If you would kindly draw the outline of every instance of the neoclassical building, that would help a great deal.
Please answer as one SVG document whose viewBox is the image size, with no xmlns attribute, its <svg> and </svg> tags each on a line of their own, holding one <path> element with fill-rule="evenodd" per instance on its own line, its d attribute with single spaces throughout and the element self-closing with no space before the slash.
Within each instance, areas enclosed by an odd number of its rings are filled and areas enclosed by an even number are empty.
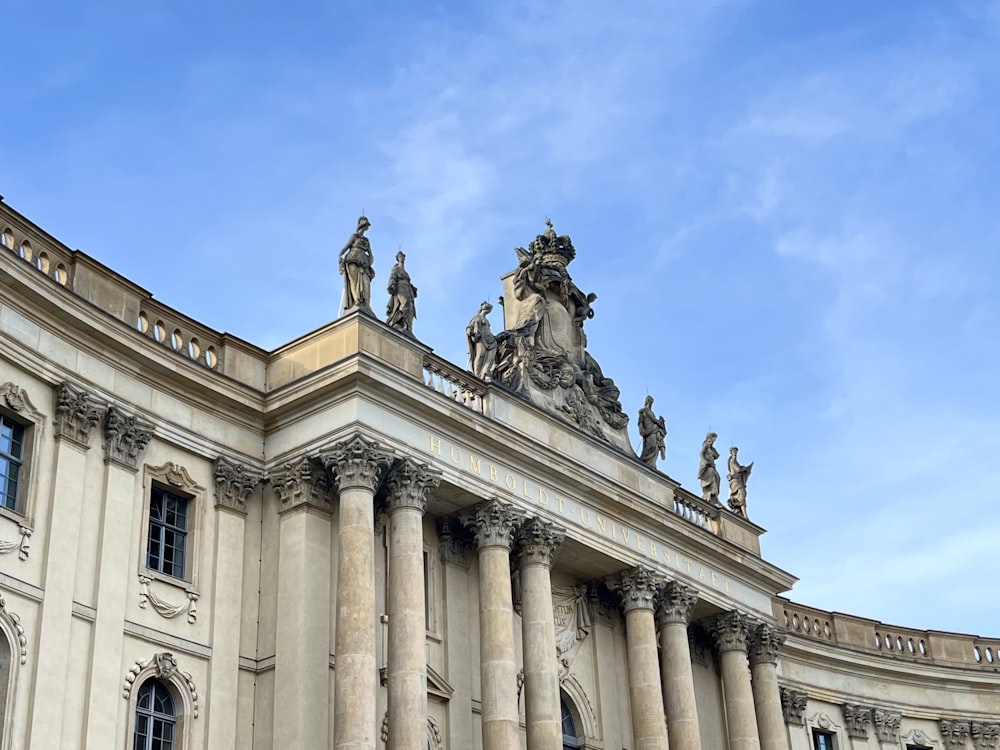
<svg viewBox="0 0 1000 750">
<path fill-rule="evenodd" d="M 363 223 L 342 256 L 353 307 L 329 324 L 271 352 L 202 325 L 0 204 L 0 749 L 197 750 L 207 749 L 484 750 L 583 748 L 606 750 L 994 750 L 1000 746 L 1000 639 L 907 629 L 801 606 L 784 597 L 796 579 L 760 556 L 761 527 L 717 500 L 717 478 L 693 493 L 633 453 L 615 384 L 587 352 L 584 331 L 594 297 L 575 287 L 567 269 L 576 250 L 550 227 L 517 254 L 503 283 L 502 331 L 492 332 L 486 305 L 468 328 L 471 369 L 440 358 L 411 334 L 413 289 L 401 258 L 393 272 L 392 327 L 373 314 Z"/>
</svg>

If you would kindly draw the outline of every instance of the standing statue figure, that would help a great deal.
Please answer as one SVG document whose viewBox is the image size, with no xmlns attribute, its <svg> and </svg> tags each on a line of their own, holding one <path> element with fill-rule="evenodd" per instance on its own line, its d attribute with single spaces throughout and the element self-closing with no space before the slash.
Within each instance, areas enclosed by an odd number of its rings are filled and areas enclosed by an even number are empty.
<svg viewBox="0 0 1000 750">
<path fill-rule="evenodd" d="M 339 271 L 345 278 L 345 285 L 343 297 L 343 307 L 345 311 L 355 308 L 370 312 L 370 284 L 375 275 L 372 253 L 369 240 L 364 233 L 371 226 L 367 217 L 362 216 L 358 219 L 357 228 L 339 254 Z"/>
<path fill-rule="evenodd" d="M 734 445 L 730 450 L 730 456 L 728 460 L 728 478 L 730 485 L 730 493 L 728 504 L 731 510 L 744 518 L 748 518 L 746 507 L 746 485 L 753 468 L 753 462 L 746 466 L 740 465 L 737 459 L 738 448 Z"/>
<path fill-rule="evenodd" d="M 638 412 L 638 430 L 643 442 L 640 460 L 647 465 L 655 469 L 658 458 L 665 460 L 665 439 L 667 431 L 663 417 L 657 418 L 653 412 L 652 407 L 654 400 L 652 396 L 646 396 L 645 405 Z"/>
<path fill-rule="evenodd" d="M 387 289 L 390 296 L 386 310 L 386 321 L 389 326 L 412 335 L 413 321 L 416 317 L 415 300 L 417 296 L 417 288 L 412 283 L 409 275 L 405 268 L 405 254 L 401 251 L 396 254 L 396 264 L 391 270 Z"/>
<path fill-rule="evenodd" d="M 488 302 L 484 301 L 476 314 L 470 321 L 466 329 L 468 351 L 470 367 L 476 376 L 489 382 L 491 378 L 496 359 L 497 341 L 491 330 L 490 322 L 486 316 L 493 310 L 493 306 Z"/>
<path fill-rule="evenodd" d="M 708 432 L 701 448 L 698 476 L 702 489 L 702 499 L 715 504 L 719 504 L 719 498 L 721 479 L 720 475 L 716 468 L 715 463 L 720 454 L 714 446 L 717 434 L 713 432 Z"/>
</svg>

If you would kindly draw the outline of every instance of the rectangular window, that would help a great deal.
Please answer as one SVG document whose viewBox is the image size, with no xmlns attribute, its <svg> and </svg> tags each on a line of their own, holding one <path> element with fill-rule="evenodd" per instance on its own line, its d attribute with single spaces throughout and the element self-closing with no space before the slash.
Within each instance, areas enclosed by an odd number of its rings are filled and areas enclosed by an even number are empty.
<svg viewBox="0 0 1000 750">
<path fill-rule="evenodd" d="M 813 746 L 814 750 L 834 750 L 834 736 L 832 733 L 816 729 L 813 729 Z"/>
<path fill-rule="evenodd" d="M 25 427 L 7 416 L 0 414 L 0 506 L 16 511 L 18 507 L 19 484 L 21 477 L 24 452 L 25 432 Z"/>
<path fill-rule="evenodd" d="M 146 564 L 148 568 L 176 578 L 184 579 L 188 529 L 189 498 L 176 495 L 154 485 L 151 493 Z"/>
</svg>

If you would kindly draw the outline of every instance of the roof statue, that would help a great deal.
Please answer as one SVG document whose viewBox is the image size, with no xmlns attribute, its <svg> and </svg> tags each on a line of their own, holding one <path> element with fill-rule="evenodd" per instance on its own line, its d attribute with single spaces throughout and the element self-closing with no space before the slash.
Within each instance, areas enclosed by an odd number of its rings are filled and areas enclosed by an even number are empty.
<svg viewBox="0 0 1000 750">
<path fill-rule="evenodd" d="M 652 407 L 654 400 L 652 396 L 647 396 L 644 405 L 638 413 L 638 429 L 642 442 L 640 460 L 652 468 L 656 469 L 657 459 L 665 460 L 666 454 L 665 439 L 667 430 L 663 416 L 657 417 L 653 412 Z"/>
<path fill-rule="evenodd" d="M 412 282 L 409 274 L 405 268 L 405 254 L 400 250 L 396 256 L 396 265 L 392 268 L 387 288 L 389 295 L 386 311 L 386 323 L 390 326 L 412 336 L 413 332 L 413 321 L 417 318 L 415 303 L 417 295 L 417 288 Z"/>
<path fill-rule="evenodd" d="M 375 273 L 370 242 L 364 233 L 372 226 L 365 215 L 358 218 L 356 230 L 351 236 L 339 254 L 339 273 L 344 276 L 345 286 L 342 301 L 342 307 L 345 312 L 356 308 L 371 315 L 370 299 L 371 301 L 370 285 Z"/>
<path fill-rule="evenodd" d="M 748 518 L 746 507 L 747 482 L 752 471 L 754 463 L 742 465 L 737 461 L 738 447 L 734 446 L 730 448 L 730 456 L 728 460 L 728 473 L 727 478 L 730 483 L 730 493 L 728 501 L 728 505 L 733 512 L 743 517 Z"/>
<path fill-rule="evenodd" d="M 478 354 L 490 361 L 474 364 L 476 374 L 512 389 L 548 411 L 573 422 L 592 434 L 613 444 L 632 456 L 633 452 L 627 433 L 628 416 L 621 410 L 620 391 L 611 378 L 605 376 L 599 364 L 587 351 L 583 324 L 594 315 L 592 305 L 598 296 L 593 293 L 586 294 L 573 282 L 567 267 L 577 254 L 570 237 L 557 235 L 551 221 L 546 219 L 547 229 L 525 248 L 515 248 L 519 263 L 517 270 L 504 277 L 504 331 L 496 335 L 495 353 L 488 349 L 488 343 L 477 351 L 469 333 L 470 355 Z"/>
<path fill-rule="evenodd" d="M 702 490 L 702 499 L 715 504 L 719 504 L 719 498 L 721 478 L 715 464 L 720 455 L 714 444 L 718 434 L 714 432 L 708 432 L 701 448 L 698 475 Z"/>
</svg>

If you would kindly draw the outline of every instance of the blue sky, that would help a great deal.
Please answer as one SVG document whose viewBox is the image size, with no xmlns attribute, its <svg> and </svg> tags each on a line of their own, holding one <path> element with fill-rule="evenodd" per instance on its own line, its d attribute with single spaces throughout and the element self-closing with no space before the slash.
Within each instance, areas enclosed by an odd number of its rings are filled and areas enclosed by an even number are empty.
<svg viewBox="0 0 1000 750">
<path fill-rule="evenodd" d="M 790 597 L 803 603 L 912 627 L 1000 635 L 1000 520 L 996 471 L 1000 451 L 998 243 L 1000 236 L 1000 2 L 816 2 L 731 0 L 600 2 L 274 3 L 15 3 L 6 8 L 0 188 L 7 201 L 70 246 L 82 249 L 187 315 L 272 349 L 335 318 L 342 288 L 336 257 L 363 209 L 372 220 L 376 310 L 398 247 L 420 292 L 415 333 L 441 356 L 465 363 L 464 327 L 482 300 L 500 295 L 499 276 L 517 265 L 513 250 L 543 230 L 546 216 L 577 245 L 574 281 L 599 296 L 588 330 L 589 350 L 621 387 L 623 405 L 633 416 L 649 392 L 668 425 L 666 472 L 697 492 L 698 448 L 709 427 L 755 465 L 747 499 L 751 518 L 765 527 L 764 557 L 802 578 Z"/>
</svg>

